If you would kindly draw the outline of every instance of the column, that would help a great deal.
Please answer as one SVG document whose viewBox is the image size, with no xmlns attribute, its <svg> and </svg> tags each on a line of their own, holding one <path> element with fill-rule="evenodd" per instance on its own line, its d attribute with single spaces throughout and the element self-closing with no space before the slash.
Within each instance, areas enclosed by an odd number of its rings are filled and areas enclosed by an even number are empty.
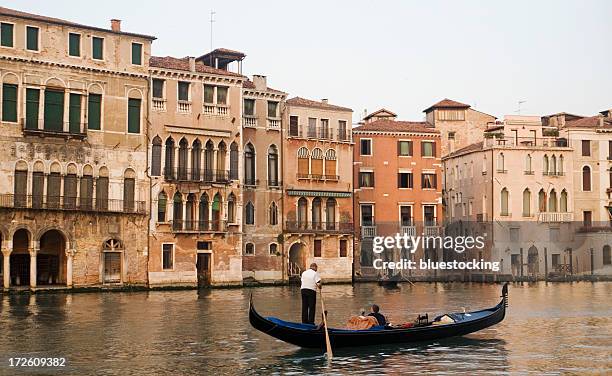
<svg viewBox="0 0 612 376">
<path fill-rule="evenodd" d="M 217 167 L 218 169 L 217 162 L 218 157 L 217 155 L 219 151 L 219 149 L 215 146 L 213 149 L 213 151 L 212 156 L 213 154 L 212 169 L 214 171 L 211 171 L 213 181 L 217 181 L 218 174 Z"/>
<path fill-rule="evenodd" d="M 12 247 L 2 248 L 3 260 L 3 287 L 7 290 L 10 286 L 10 255 L 12 251 Z"/>
<path fill-rule="evenodd" d="M 30 255 L 30 285 L 31 289 L 36 287 L 37 277 L 37 249 L 33 247 L 28 250 Z"/>
<path fill-rule="evenodd" d="M 72 287 L 73 283 L 73 259 L 76 252 L 76 250 L 72 249 L 68 250 L 66 250 L 67 262 L 66 277 L 66 281 L 67 287 Z"/>
</svg>

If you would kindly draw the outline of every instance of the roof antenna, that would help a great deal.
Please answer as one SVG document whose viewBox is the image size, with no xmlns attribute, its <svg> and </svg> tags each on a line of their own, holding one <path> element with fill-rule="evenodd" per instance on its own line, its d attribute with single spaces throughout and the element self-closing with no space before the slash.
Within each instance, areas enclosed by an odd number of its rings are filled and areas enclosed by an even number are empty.
<svg viewBox="0 0 612 376">
<path fill-rule="evenodd" d="M 515 112 L 519 115 L 521 115 L 521 105 L 527 101 L 525 100 L 519 100 L 518 103 L 518 108 Z"/>
<path fill-rule="evenodd" d="M 216 13 L 215 11 L 211 10 L 210 13 L 210 50 L 212 53 L 213 49 L 213 23 L 215 22 L 214 17 L 214 16 Z M 212 60 L 213 58 L 211 53 L 211 59 L 210 63 L 212 67 L 213 62 Z"/>
</svg>

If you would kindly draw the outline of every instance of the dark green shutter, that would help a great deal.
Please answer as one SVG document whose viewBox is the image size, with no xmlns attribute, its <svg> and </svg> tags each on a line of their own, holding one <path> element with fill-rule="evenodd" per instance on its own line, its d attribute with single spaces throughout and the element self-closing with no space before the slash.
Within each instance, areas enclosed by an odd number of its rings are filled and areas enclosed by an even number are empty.
<svg viewBox="0 0 612 376">
<path fill-rule="evenodd" d="M 80 35 L 78 34 L 70 33 L 69 36 L 69 55 L 72 56 L 80 56 Z"/>
<path fill-rule="evenodd" d="M 64 100 L 64 91 L 45 90 L 44 115 L 44 129 L 52 131 L 63 131 Z"/>
<path fill-rule="evenodd" d="M 140 111 L 141 101 L 142 100 L 138 99 L 128 98 L 128 133 L 140 133 Z"/>
<path fill-rule="evenodd" d="M 39 29 L 35 27 L 31 27 L 29 26 L 27 27 L 26 36 L 26 49 L 34 51 L 38 51 L 38 37 Z"/>
<path fill-rule="evenodd" d="M 17 122 L 17 85 L 9 84 L 3 84 L 2 107 L 2 121 Z"/>
<path fill-rule="evenodd" d="M 0 45 L 6 47 L 13 47 L 13 24 L 3 23 L 1 23 L 0 28 Z"/>
<path fill-rule="evenodd" d="M 38 127 L 39 110 L 40 90 L 38 89 L 27 88 L 26 91 L 26 129 L 37 129 Z"/>
<path fill-rule="evenodd" d="M 81 94 L 70 93 L 69 104 L 69 129 L 70 133 L 77 133 L 77 134 L 81 132 L 80 128 L 81 118 Z"/>
<path fill-rule="evenodd" d="M 102 60 L 103 58 L 103 38 L 95 37 L 93 37 L 92 46 L 92 58 Z"/>
<path fill-rule="evenodd" d="M 132 64 L 139 65 L 143 64 L 142 63 L 142 44 L 136 43 L 132 43 Z"/>
<path fill-rule="evenodd" d="M 98 94 L 88 94 L 88 129 L 99 130 L 101 129 L 101 105 L 102 95 Z"/>
</svg>

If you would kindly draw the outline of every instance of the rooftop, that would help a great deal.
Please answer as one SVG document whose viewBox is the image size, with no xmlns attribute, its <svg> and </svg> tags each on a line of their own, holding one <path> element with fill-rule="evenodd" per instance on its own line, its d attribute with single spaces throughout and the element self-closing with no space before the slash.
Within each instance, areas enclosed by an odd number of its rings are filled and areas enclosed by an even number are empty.
<svg viewBox="0 0 612 376">
<path fill-rule="evenodd" d="M 393 112 L 384 108 L 382 108 L 378 110 L 365 116 L 363 119 L 363 120 L 367 120 L 373 117 L 378 116 L 391 117 L 395 117 L 398 115 Z"/>
<path fill-rule="evenodd" d="M 243 88 L 256 90 L 256 87 L 252 80 L 247 79 L 244 81 L 243 82 Z M 266 91 L 279 94 L 286 94 L 288 93 L 279 90 L 268 87 L 267 86 Z"/>
<path fill-rule="evenodd" d="M 599 116 L 593 116 L 589 117 L 585 117 L 580 119 L 570 121 L 566 121 L 565 127 L 580 128 L 608 128 L 612 129 L 612 118 L 606 118 Z"/>
<path fill-rule="evenodd" d="M 425 111 L 422 112 L 428 112 L 434 109 L 439 108 L 466 108 L 464 109 L 470 108 L 470 105 L 469 105 L 459 102 L 446 98 L 423 110 Z"/>
<path fill-rule="evenodd" d="M 316 101 L 299 97 L 295 97 L 287 100 L 286 103 L 291 106 L 304 107 L 315 108 L 319 109 L 341 111 L 347 111 L 352 112 L 352 109 L 335 105 L 330 104 L 325 101 L 327 100 L 320 101 Z"/>
<path fill-rule="evenodd" d="M 454 151 L 448 154 L 445 158 L 447 158 L 476 151 L 479 151 L 483 149 L 483 144 L 484 144 L 483 140 L 478 142 L 474 143 Z"/>
<path fill-rule="evenodd" d="M 381 119 L 353 128 L 353 131 L 369 131 L 392 132 L 405 132 L 439 134 L 439 131 L 427 123 L 425 122 L 399 121 Z"/>
<path fill-rule="evenodd" d="M 149 63 L 150 67 L 154 68 L 173 69 L 175 70 L 190 71 L 189 57 L 177 58 L 168 56 L 164 57 L 155 56 L 151 56 Z M 199 62 L 195 62 L 195 71 L 199 73 L 205 73 L 229 76 L 244 77 L 240 74 L 224 70 L 211 67 Z"/>
</svg>

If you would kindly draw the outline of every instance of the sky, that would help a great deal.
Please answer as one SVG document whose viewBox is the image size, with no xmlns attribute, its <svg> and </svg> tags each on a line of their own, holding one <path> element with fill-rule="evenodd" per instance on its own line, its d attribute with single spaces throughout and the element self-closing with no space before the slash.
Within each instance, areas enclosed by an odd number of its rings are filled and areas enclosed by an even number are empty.
<svg viewBox="0 0 612 376">
<path fill-rule="evenodd" d="M 122 19 L 122 30 L 156 36 L 152 54 L 159 56 L 199 56 L 211 49 L 210 12 L 214 11 L 213 48 L 224 47 L 244 52 L 243 75 L 262 74 L 268 77 L 268 86 L 298 96 L 314 99 L 328 98 L 330 103 L 353 108 L 353 121 L 359 121 L 365 111 L 372 112 L 383 107 L 395 112 L 401 120 L 423 120 L 423 110 L 444 97 L 470 104 L 474 109 L 500 117 L 519 111 L 524 115 L 545 115 L 563 111 L 583 115 L 593 115 L 602 110 L 612 108 L 612 89 L 612 1 L 399 1 L 213 1 L 125 1 L 107 0 L 99 2 L 55 0 L 51 1 L 3 0 L 1 6 L 110 29 L 110 18 Z"/>
</svg>

